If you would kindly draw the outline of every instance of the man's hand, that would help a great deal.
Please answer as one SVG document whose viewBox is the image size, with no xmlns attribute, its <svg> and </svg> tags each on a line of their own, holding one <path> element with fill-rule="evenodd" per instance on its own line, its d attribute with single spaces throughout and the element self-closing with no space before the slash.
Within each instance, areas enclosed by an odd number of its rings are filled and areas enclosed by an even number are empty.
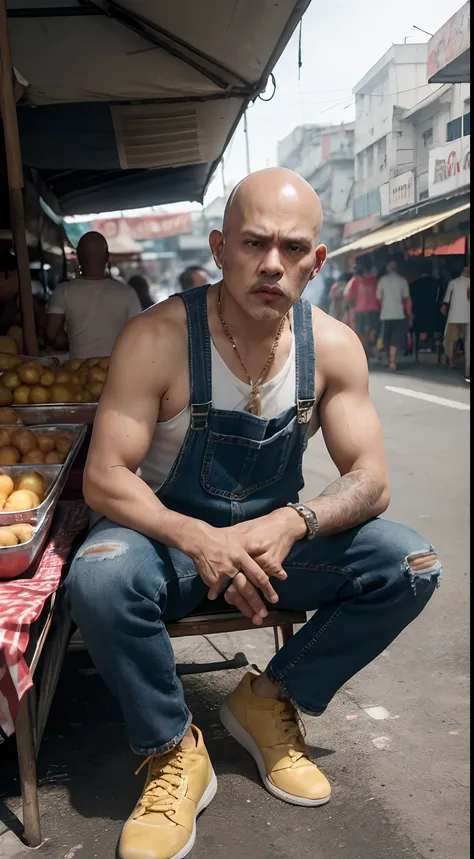
<svg viewBox="0 0 474 859">
<path fill-rule="evenodd" d="M 242 544 L 245 551 L 268 576 L 274 576 L 280 580 L 284 580 L 288 576 L 281 566 L 296 541 L 304 536 L 306 532 L 306 525 L 296 511 L 289 508 L 282 508 L 268 515 L 243 523 L 234 526 L 228 529 Z M 227 589 L 225 593 L 225 601 L 236 607 L 246 616 L 253 619 L 252 610 L 253 587 L 249 581 L 245 584 L 238 576 Z M 270 602 L 275 603 L 278 599 L 277 594 Z"/>
<path fill-rule="evenodd" d="M 278 602 L 278 597 L 269 580 L 270 575 L 281 579 L 287 577 L 280 564 L 275 560 L 265 568 L 252 555 L 247 546 L 252 546 L 257 556 L 265 553 L 265 547 L 269 548 L 269 540 L 253 540 L 246 535 L 244 526 L 235 526 L 227 528 L 214 528 L 200 523 L 198 531 L 193 535 L 192 546 L 187 552 L 194 562 L 197 571 L 202 579 L 209 587 L 208 598 L 212 600 L 217 598 L 230 579 L 233 583 L 226 593 L 226 600 L 237 607 L 256 624 L 260 625 L 267 612 L 265 605 L 258 592 L 259 589 L 269 603 Z M 236 602 L 228 598 L 227 593 L 232 589 L 231 596 L 236 595 Z"/>
</svg>

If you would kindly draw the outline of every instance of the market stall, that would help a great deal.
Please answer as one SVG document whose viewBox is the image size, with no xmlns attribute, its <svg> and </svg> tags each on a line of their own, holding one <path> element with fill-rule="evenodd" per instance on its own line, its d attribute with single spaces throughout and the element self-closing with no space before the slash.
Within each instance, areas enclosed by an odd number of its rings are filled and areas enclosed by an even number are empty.
<svg viewBox="0 0 474 859">
<path fill-rule="evenodd" d="M 34 318 L 25 219 L 25 174 L 31 176 L 40 195 L 58 215 L 129 208 L 185 200 L 202 200 L 207 185 L 248 104 L 265 90 L 270 73 L 310 0 L 287 0 L 253 5 L 241 0 L 207 0 L 198 4 L 189 0 L 157 4 L 147 0 L 56 0 L 46 3 L 29 0 L 0 0 L 0 105 L 7 170 L 11 233 L 17 260 L 26 356 L 19 353 L 16 343 L 0 341 L 0 449 L 0 584 L 0 740 L 16 731 L 23 803 L 24 840 L 33 848 L 41 843 L 35 761 L 72 624 L 59 588 L 72 547 L 87 523 L 87 512 L 76 485 L 70 506 L 64 500 L 75 464 L 81 469 L 97 402 L 107 374 L 107 359 L 97 358 L 60 365 L 57 359 L 39 358 Z M 29 691 L 36 682 L 36 667 L 44 647 L 48 651 L 43 663 L 38 709 Z"/>
</svg>

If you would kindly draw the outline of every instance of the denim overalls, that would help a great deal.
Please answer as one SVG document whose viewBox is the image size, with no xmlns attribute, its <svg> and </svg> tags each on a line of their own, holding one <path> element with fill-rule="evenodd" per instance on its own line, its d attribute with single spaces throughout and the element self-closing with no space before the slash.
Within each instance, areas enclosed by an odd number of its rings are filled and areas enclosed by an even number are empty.
<svg viewBox="0 0 474 859">
<path fill-rule="evenodd" d="M 191 422 L 183 447 L 167 479 L 158 492 L 158 497 L 168 507 L 178 512 L 204 520 L 217 527 L 228 526 L 260 516 L 296 500 L 303 485 L 302 461 L 308 424 L 315 402 L 315 364 L 311 304 L 301 300 L 294 306 L 294 327 L 297 401 L 295 405 L 276 418 L 270 420 L 241 411 L 225 411 L 212 408 L 211 345 L 207 317 L 207 288 L 199 287 L 181 295 L 188 312 Z"/>
<path fill-rule="evenodd" d="M 164 624 L 193 612 L 208 592 L 190 558 L 139 533 L 103 519 L 94 526 L 74 559 L 66 584 L 73 615 L 95 664 L 122 706 L 129 740 L 135 751 L 145 754 L 164 751 L 179 742 L 192 720 L 175 669 L 173 652 Z M 313 714 L 322 713 L 338 688 L 382 651 L 425 606 L 439 577 L 439 563 L 414 578 L 409 558 L 432 549 L 418 534 L 401 525 L 378 519 L 344 533 L 296 543 L 284 564 L 288 577 L 285 582 L 273 581 L 281 608 L 318 611 L 272 660 L 267 672 L 303 711 Z M 219 410 L 212 407 L 211 348 L 207 317 L 207 287 L 180 294 L 188 313 L 191 421 L 183 447 L 158 496 L 167 507 L 217 527 L 228 526 L 266 514 L 297 499 L 303 485 L 302 464 L 308 424 L 315 402 L 315 362 L 311 305 L 302 299 L 293 306 L 296 367 L 296 404 L 270 421 L 244 412 Z"/>
</svg>

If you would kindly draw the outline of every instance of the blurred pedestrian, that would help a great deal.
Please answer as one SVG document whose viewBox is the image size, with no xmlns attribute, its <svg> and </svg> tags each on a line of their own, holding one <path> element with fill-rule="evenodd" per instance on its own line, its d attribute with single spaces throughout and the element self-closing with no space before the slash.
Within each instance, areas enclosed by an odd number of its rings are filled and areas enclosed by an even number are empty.
<svg viewBox="0 0 474 859">
<path fill-rule="evenodd" d="M 155 304 L 149 292 L 150 286 L 148 280 L 145 276 L 136 274 L 129 278 L 128 283 L 136 292 L 143 311 Z"/>
<path fill-rule="evenodd" d="M 382 338 L 384 347 L 388 348 L 389 356 L 389 367 L 391 371 L 396 371 L 397 367 L 396 358 L 399 349 L 404 353 L 407 347 L 408 333 L 408 319 L 411 315 L 411 302 L 408 282 L 397 270 L 397 264 L 395 260 L 390 260 L 386 266 L 386 274 L 381 277 L 378 283 L 376 295 L 381 304 L 380 319 L 382 323 Z"/>
<path fill-rule="evenodd" d="M 459 341 L 463 341 L 465 354 L 466 350 L 467 330 L 470 319 L 470 268 L 466 265 L 458 277 L 449 282 L 446 293 L 443 299 L 442 312 L 447 318 L 444 343 L 446 355 L 451 369 L 455 368 L 456 347 Z"/>
<path fill-rule="evenodd" d="M 329 291 L 329 315 L 334 318 L 340 321 L 345 321 L 345 306 L 344 291 L 348 282 L 352 276 L 352 272 L 346 272 L 341 274 L 337 280 L 332 285 Z"/>
<path fill-rule="evenodd" d="M 209 285 L 210 279 L 208 272 L 201 266 L 197 265 L 193 265 L 186 268 L 179 277 L 179 284 L 183 292 L 189 289 L 200 286 Z"/>
<path fill-rule="evenodd" d="M 377 297 L 377 278 L 372 272 L 372 266 L 369 260 L 361 260 L 358 264 L 355 275 L 348 282 L 344 292 L 344 297 L 354 313 L 354 326 L 368 358 L 373 357 L 379 327 L 380 313 L 380 303 Z"/>
</svg>

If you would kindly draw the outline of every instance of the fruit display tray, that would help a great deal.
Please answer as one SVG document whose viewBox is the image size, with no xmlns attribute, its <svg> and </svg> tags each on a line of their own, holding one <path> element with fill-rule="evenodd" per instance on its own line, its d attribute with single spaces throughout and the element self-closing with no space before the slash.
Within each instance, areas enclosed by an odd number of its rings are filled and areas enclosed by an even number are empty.
<svg viewBox="0 0 474 859">
<path fill-rule="evenodd" d="M 0 473 L 8 474 L 15 481 L 23 475 L 35 471 L 43 475 L 46 481 L 46 491 L 45 498 L 38 507 L 27 510 L 11 512 L 0 511 L 0 526 L 22 523 L 29 523 L 36 527 L 42 520 L 49 507 L 54 505 L 58 499 L 63 489 L 73 462 L 82 444 L 87 428 L 87 426 L 71 424 L 58 426 L 29 426 L 32 431 L 38 430 L 41 434 L 58 432 L 58 429 L 66 429 L 74 433 L 75 437 L 71 448 L 63 464 L 55 465 L 31 465 L 19 464 L 11 466 L 0 466 Z M 15 547 L 5 547 L 0 549 L 0 564 L 4 553 Z M 7 428 L 12 429 L 11 424 Z"/>
<path fill-rule="evenodd" d="M 39 555 L 43 548 L 47 540 L 49 530 L 54 513 L 54 505 L 51 505 L 48 510 L 44 513 L 43 518 L 36 523 L 34 536 L 27 542 L 9 547 L 4 547 L 0 549 L 0 580 L 11 579 L 15 578 L 23 574 L 33 563 Z"/>
<path fill-rule="evenodd" d="M 79 424 L 84 425 L 92 425 L 94 421 L 97 403 L 70 404 L 64 403 L 57 404 L 25 405 L 13 404 L 11 406 L 21 419 L 24 425 L 30 428 L 34 426 Z"/>
</svg>

